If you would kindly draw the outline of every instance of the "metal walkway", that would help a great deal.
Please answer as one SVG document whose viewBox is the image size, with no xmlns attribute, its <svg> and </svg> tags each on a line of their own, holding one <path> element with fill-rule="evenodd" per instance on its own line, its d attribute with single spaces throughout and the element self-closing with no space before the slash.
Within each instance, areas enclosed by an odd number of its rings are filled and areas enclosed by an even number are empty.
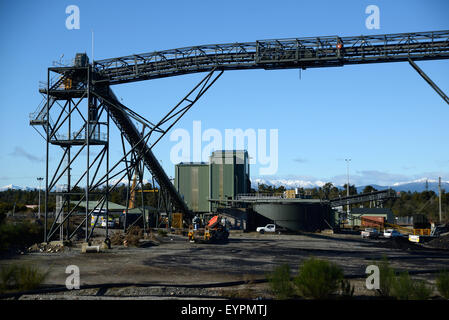
<svg viewBox="0 0 449 320">
<path fill-rule="evenodd" d="M 254 42 L 204 45 L 188 47 L 120 57 L 95 61 L 94 66 L 102 80 L 112 85 L 122 83 L 167 77 L 199 72 L 208 72 L 215 68 L 219 70 L 264 69 L 275 69 L 329 67 L 341 66 L 351 64 L 360 64 L 409 61 L 407 59 L 418 60 L 449 59 L 449 30 L 439 31 L 346 37 L 332 36 L 285 39 L 263 40 Z"/>
<path fill-rule="evenodd" d="M 333 208 L 341 206 L 367 202 L 373 201 L 374 202 L 382 202 L 387 200 L 396 198 L 397 196 L 396 192 L 392 189 L 383 190 L 367 193 L 336 198 L 329 200 L 330 203 Z"/>
</svg>

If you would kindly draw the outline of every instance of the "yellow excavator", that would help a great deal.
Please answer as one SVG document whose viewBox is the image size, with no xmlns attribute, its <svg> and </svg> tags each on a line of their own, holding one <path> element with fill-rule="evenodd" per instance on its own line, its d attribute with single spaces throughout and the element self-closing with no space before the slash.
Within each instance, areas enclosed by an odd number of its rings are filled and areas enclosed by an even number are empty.
<svg viewBox="0 0 449 320">
<path fill-rule="evenodd" d="M 192 225 L 189 226 L 188 239 L 190 242 L 203 243 L 224 243 L 228 241 L 229 233 L 225 225 L 221 224 L 219 215 L 216 215 L 211 218 L 206 226 L 202 228 L 195 230 Z"/>
</svg>

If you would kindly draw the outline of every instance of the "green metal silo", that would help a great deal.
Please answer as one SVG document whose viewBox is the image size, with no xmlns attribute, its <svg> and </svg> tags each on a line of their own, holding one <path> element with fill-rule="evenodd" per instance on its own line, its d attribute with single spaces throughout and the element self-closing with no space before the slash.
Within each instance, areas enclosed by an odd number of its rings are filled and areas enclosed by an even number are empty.
<svg viewBox="0 0 449 320">
<path fill-rule="evenodd" d="M 190 162 L 188 163 L 180 163 L 175 166 L 175 186 L 178 192 L 180 193 L 190 210 L 194 212 L 209 212 L 209 206 L 208 198 L 209 188 L 209 165 L 206 163 L 194 163 Z"/>
<path fill-rule="evenodd" d="M 210 187 L 209 194 L 211 199 L 225 199 L 234 198 L 236 195 L 241 194 L 249 193 L 250 189 L 248 152 L 243 150 L 222 150 L 213 152 L 210 158 L 209 172 L 210 178 Z"/>
</svg>

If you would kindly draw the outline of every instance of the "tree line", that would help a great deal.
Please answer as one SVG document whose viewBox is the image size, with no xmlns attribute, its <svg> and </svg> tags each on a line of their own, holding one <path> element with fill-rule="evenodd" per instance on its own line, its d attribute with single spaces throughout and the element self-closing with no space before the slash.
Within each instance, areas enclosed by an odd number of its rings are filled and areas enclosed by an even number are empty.
<svg viewBox="0 0 449 320">
<path fill-rule="evenodd" d="M 439 216 L 439 203 L 438 194 L 432 191 L 414 192 L 400 192 L 396 198 L 388 200 L 383 203 L 383 207 L 390 208 L 396 216 L 410 216 L 414 214 L 423 214 L 432 220 L 437 220 Z M 24 205 L 37 205 L 39 200 L 39 192 L 37 189 L 33 190 L 16 190 L 10 189 L 0 193 L 0 213 L 27 211 L 33 211 L 28 209 Z M 347 184 L 339 188 L 328 182 L 321 187 L 307 188 L 299 188 L 299 193 L 315 199 L 329 200 L 335 198 L 347 196 Z M 128 199 L 128 190 L 127 185 L 119 185 L 110 193 L 109 197 L 110 201 L 121 205 L 126 206 Z M 251 192 L 270 193 L 283 193 L 288 189 L 284 186 L 273 186 L 265 184 L 259 184 L 257 189 L 252 188 Z M 144 206 L 158 207 L 158 192 L 144 192 Z M 444 219 L 448 221 L 449 201 L 449 194 L 442 191 L 442 210 Z M 49 211 L 54 211 L 55 207 L 56 199 L 55 195 L 49 194 Z M 80 194 L 71 198 L 73 200 L 80 200 L 85 189 L 77 187 L 71 191 Z M 141 206 L 141 193 L 136 191 L 135 196 L 136 206 Z M 349 195 L 358 195 L 355 185 L 349 185 Z M 359 193 L 367 193 L 378 190 L 371 186 L 367 186 Z M 41 212 L 43 212 L 45 191 L 41 191 Z M 364 203 L 351 206 L 353 207 L 369 207 L 370 203 Z M 152 184 L 146 183 L 143 189 L 148 190 L 153 189 Z M 91 200 L 99 200 L 100 195 L 92 195 Z M 103 191 L 98 189 L 94 191 Z M 35 212 L 39 209 L 35 208 Z"/>
<path fill-rule="evenodd" d="M 9 189 L 4 191 L 0 192 L 0 213 L 33 211 L 37 212 L 39 208 L 31 209 L 27 208 L 26 205 L 38 205 L 39 201 L 39 189 L 29 190 L 19 190 Z M 125 206 L 127 205 L 128 197 L 128 189 L 127 185 L 118 185 L 109 195 L 109 201 Z M 144 192 L 143 195 L 144 199 L 143 200 L 145 206 L 157 207 L 158 203 L 158 192 Z M 75 187 L 70 192 L 78 194 L 71 197 L 71 208 L 77 203 L 73 203 L 82 199 L 85 189 L 79 187 Z M 48 202 L 48 209 L 50 212 L 55 210 L 56 204 L 56 196 L 50 192 Z M 101 196 L 94 194 L 105 190 L 99 188 L 92 191 L 90 198 L 91 201 L 100 200 Z M 135 198 L 136 206 L 141 206 L 142 198 L 141 192 L 136 187 Z M 41 212 L 43 212 L 44 208 L 45 191 L 42 189 L 40 194 L 41 200 Z M 152 184 L 148 183 L 143 186 L 143 190 L 149 190 L 153 189 Z"/>
</svg>

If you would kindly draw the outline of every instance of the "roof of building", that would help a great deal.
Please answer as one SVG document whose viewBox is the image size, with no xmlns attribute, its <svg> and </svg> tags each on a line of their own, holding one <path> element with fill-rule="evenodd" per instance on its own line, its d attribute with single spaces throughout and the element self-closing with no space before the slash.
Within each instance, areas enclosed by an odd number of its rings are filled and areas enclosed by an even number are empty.
<svg viewBox="0 0 449 320">
<path fill-rule="evenodd" d="M 108 201 L 108 209 L 111 210 L 122 210 L 126 209 L 126 207 L 119 204 Z M 100 201 L 100 205 L 98 205 L 98 201 L 88 201 L 88 205 L 89 209 L 94 209 L 97 205 L 97 207 L 99 210 L 101 206 L 101 202 Z M 86 206 L 86 201 L 81 201 L 79 205 L 79 207 L 81 207 L 85 208 Z M 107 208 L 106 207 L 106 203 L 103 205 L 103 209 Z"/>
<path fill-rule="evenodd" d="M 176 166 L 207 166 L 210 164 L 207 162 L 183 162 L 176 164 Z"/>
<path fill-rule="evenodd" d="M 131 214 L 138 213 L 142 213 L 142 211 L 140 207 L 136 208 L 128 209 L 128 213 L 133 213 Z M 151 212 L 157 212 L 157 209 L 151 206 L 145 206 L 145 211 L 146 213 Z M 126 210 L 125 208 L 124 210 Z"/>
<path fill-rule="evenodd" d="M 246 150 L 218 150 L 212 152 L 211 157 L 227 155 L 228 156 L 239 155 L 246 154 L 249 152 Z"/>
</svg>

